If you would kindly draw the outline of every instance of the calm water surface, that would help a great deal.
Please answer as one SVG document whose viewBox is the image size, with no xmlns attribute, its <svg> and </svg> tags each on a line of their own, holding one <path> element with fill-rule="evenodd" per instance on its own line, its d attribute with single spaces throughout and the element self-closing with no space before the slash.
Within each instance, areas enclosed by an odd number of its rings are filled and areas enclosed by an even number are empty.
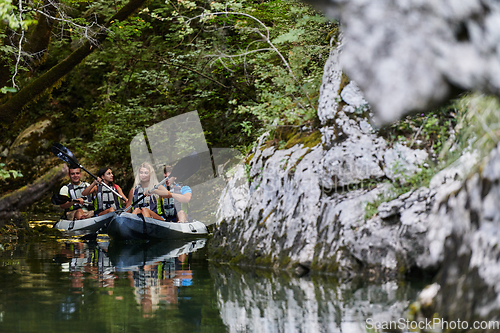
<svg viewBox="0 0 500 333">
<path fill-rule="evenodd" d="M 375 285 L 354 282 L 339 284 L 333 278 L 322 276 L 299 277 L 262 270 L 245 269 L 224 265 L 217 265 L 207 260 L 204 239 L 173 243 L 137 244 L 115 244 L 103 235 L 95 241 L 83 241 L 73 238 L 50 238 L 27 243 L 13 239 L 0 241 L 0 332 L 257 332 L 366 332 L 365 319 L 372 318 L 376 321 L 397 320 L 404 317 L 408 306 L 415 298 L 420 287 L 401 282 L 391 282 Z M 51 220 L 33 222 L 51 224 Z"/>
</svg>

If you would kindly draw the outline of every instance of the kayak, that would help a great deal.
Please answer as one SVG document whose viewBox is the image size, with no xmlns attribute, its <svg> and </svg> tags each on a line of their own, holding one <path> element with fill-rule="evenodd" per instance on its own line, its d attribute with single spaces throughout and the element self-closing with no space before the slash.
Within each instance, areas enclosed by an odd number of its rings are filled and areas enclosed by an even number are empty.
<svg viewBox="0 0 500 333">
<path fill-rule="evenodd" d="M 183 254 L 188 254 L 197 251 L 205 246 L 206 239 L 193 239 L 191 240 L 172 240 L 160 242 L 146 242 L 136 243 L 111 242 L 107 254 L 113 266 L 119 271 L 126 271 L 135 270 L 146 265 L 152 265 L 156 263 L 165 261 L 179 256 Z"/>
<path fill-rule="evenodd" d="M 209 233 L 205 224 L 199 221 L 188 222 L 184 223 L 161 221 L 153 218 L 149 218 L 129 213 L 116 214 L 111 220 L 107 228 L 107 233 L 111 239 L 120 240 L 155 240 L 178 239 L 198 237 L 204 237 Z"/>
<path fill-rule="evenodd" d="M 68 233 L 72 235 L 84 235 L 96 233 L 107 225 L 112 219 L 116 212 L 111 212 L 100 216 L 97 216 L 80 220 L 70 220 L 62 219 L 54 224 L 53 228 L 55 228 Z"/>
</svg>

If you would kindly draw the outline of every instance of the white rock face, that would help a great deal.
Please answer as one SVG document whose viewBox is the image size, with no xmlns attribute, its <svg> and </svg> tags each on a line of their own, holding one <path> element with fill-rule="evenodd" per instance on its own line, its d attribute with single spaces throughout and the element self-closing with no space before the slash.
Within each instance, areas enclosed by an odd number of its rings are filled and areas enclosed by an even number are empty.
<svg viewBox="0 0 500 333">
<path fill-rule="evenodd" d="M 466 153 L 453 165 L 434 176 L 428 187 L 413 190 L 379 206 L 377 215 L 365 220 L 364 206 L 389 190 L 379 180 L 397 178 L 400 171 L 415 172 L 426 158 L 425 152 L 398 145 L 391 146 L 375 134 L 369 122 L 364 118 L 371 108 L 361 110 L 365 97 L 381 121 L 394 121 L 410 111 L 428 110 L 443 102 L 459 90 L 478 90 L 500 96 L 500 5 L 494 0 L 339 0 L 323 1 L 309 0 L 325 8 L 326 14 L 342 19 L 345 44 L 333 50 L 326 64 L 319 104 L 318 115 L 322 123 L 322 144 L 309 150 L 301 146 L 282 151 L 256 149 L 250 172 L 253 178 L 248 191 L 250 195 L 245 207 L 241 206 L 236 214 L 219 215 L 219 229 L 214 237 L 216 247 L 221 245 L 231 256 L 240 254 L 253 258 L 267 258 L 278 267 L 283 262 L 297 263 L 303 266 L 334 271 L 340 276 L 370 273 L 390 275 L 402 268 L 440 269 L 436 284 L 426 291 L 420 301 L 431 307 L 444 318 L 458 318 L 471 322 L 475 320 L 499 320 L 500 304 L 498 277 L 500 273 L 500 146 L 496 147 L 475 173 L 469 174 L 479 161 L 476 152 Z M 342 67 L 353 81 L 341 89 Z"/>
<path fill-rule="evenodd" d="M 357 109 L 366 106 L 368 104 L 359 88 L 354 81 L 352 81 L 345 87 L 344 87 L 340 94 L 343 101 Z"/>
<path fill-rule="evenodd" d="M 393 121 L 412 111 L 426 111 L 445 102 L 459 90 L 475 90 L 500 95 L 500 7 L 495 0 L 397 0 L 393 1 L 377 0 L 306 0 L 321 9 L 329 16 L 342 21 L 345 44 L 341 57 L 343 67 L 350 78 L 356 81 L 378 117 L 385 122 Z"/>
<path fill-rule="evenodd" d="M 397 274 L 399 268 L 416 265 L 419 257 L 426 255 L 425 240 L 426 220 L 421 217 L 429 210 L 429 190 L 408 195 L 408 200 L 401 200 L 401 205 L 410 209 L 404 215 L 403 222 L 395 220 L 388 214 L 389 222 L 378 217 L 365 222 L 365 205 L 387 192 L 388 186 L 380 181 L 411 174 L 417 171 L 427 157 L 427 152 L 398 145 L 390 147 L 374 130 L 364 117 L 369 108 L 361 113 L 353 110 L 366 104 L 353 81 L 340 90 L 341 71 L 337 61 L 341 48 L 333 50 L 325 66 L 324 80 L 321 89 L 318 113 L 323 124 L 322 133 L 322 143 L 310 149 L 300 144 L 285 150 L 256 146 L 247 171 L 238 171 L 227 188 L 220 202 L 218 214 L 218 228 L 211 243 L 214 250 L 226 249 L 231 256 L 243 255 L 258 264 L 258 258 L 267 258 L 276 266 L 282 262 L 297 263 L 304 267 L 322 269 L 336 269 L 340 275 L 358 274 L 361 268 L 379 273 Z M 402 215 L 397 206 L 396 220 Z M 266 142 L 263 136 L 258 143 Z"/>
<path fill-rule="evenodd" d="M 440 262 L 440 277 L 436 280 L 440 287 L 436 302 L 432 304 L 434 310 L 450 318 L 459 316 L 464 313 L 468 314 L 468 320 L 499 320 L 498 314 L 500 310 L 500 287 L 498 283 L 498 277 L 500 273 L 500 233 L 498 228 L 500 221 L 500 211 L 497 206 L 500 199 L 500 146 L 497 146 L 481 164 L 477 172 L 468 177 L 459 187 L 443 186 L 448 192 L 448 196 L 436 195 L 442 198 L 440 203 L 434 206 L 432 213 L 429 217 L 430 223 L 427 237 L 430 244 L 430 260 Z M 439 173 L 435 178 L 438 185 L 442 179 L 451 179 L 448 174 L 444 177 L 438 177 Z M 461 172 L 462 168 L 456 168 L 457 172 Z"/>
<path fill-rule="evenodd" d="M 394 147 L 385 151 L 384 156 L 385 173 L 391 180 L 418 172 L 420 170 L 419 166 L 423 164 L 427 160 L 428 156 L 427 152 L 423 150 L 415 150 L 407 147 L 397 142 Z"/>
</svg>

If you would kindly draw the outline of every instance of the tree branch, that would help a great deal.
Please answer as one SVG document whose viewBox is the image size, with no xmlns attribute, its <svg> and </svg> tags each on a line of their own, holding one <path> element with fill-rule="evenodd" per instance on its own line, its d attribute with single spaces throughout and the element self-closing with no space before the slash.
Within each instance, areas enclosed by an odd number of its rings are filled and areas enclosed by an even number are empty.
<svg viewBox="0 0 500 333">
<path fill-rule="evenodd" d="M 309 95 L 300 83 L 294 73 L 284 56 L 281 53 L 273 44 L 270 39 L 270 35 L 269 30 L 265 24 L 255 17 L 251 15 L 245 13 L 239 12 L 233 12 L 226 11 L 222 12 L 211 12 L 206 14 L 202 13 L 202 14 L 189 19 L 185 22 L 188 23 L 192 20 L 199 18 L 201 20 L 206 19 L 206 17 L 224 15 L 236 15 L 248 17 L 256 22 L 260 25 L 265 29 L 265 34 L 256 28 L 252 30 L 263 38 L 263 42 L 266 42 L 278 55 L 281 59 L 293 79 L 299 86 L 299 87 L 305 95 L 309 102 L 310 107 L 314 109 L 314 107 Z M 245 56 L 251 52 L 248 51 L 240 55 L 225 55 L 224 58 L 229 58 L 237 56 Z M 218 55 L 218 59 L 221 60 L 221 55 Z"/>
<path fill-rule="evenodd" d="M 45 73 L 27 85 L 0 106 L 0 113 L 2 121 L 9 122 L 13 120 L 16 114 L 32 101 L 37 98 L 45 92 L 50 90 L 55 84 L 93 52 L 96 48 L 87 40 L 86 42 L 62 61 Z M 108 32 L 107 27 L 109 27 L 112 21 L 122 21 L 126 19 L 136 10 L 144 4 L 147 0 L 131 0 L 112 17 L 108 20 L 104 27 L 102 27 L 96 37 L 98 43 L 102 43 L 105 39 Z"/>
</svg>

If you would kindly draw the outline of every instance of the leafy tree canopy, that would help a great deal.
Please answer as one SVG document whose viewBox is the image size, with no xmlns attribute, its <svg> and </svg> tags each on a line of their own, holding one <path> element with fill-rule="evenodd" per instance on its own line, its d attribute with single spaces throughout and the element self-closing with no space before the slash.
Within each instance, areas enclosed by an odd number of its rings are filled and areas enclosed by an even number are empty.
<svg viewBox="0 0 500 333">
<path fill-rule="evenodd" d="M 23 107 L 13 109 L 14 126 L 3 123 L 2 143 L 13 138 L 31 122 L 47 118 L 53 121 L 51 134 L 41 138 L 30 153 L 35 156 L 47 154 L 47 146 L 53 141 L 62 141 L 86 161 L 97 167 L 105 165 L 114 166 L 119 181 L 131 178 L 128 146 L 132 137 L 147 127 L 163 119 L 194 110 L 200 114 L 207 140 L 212 147 L 238 147 L 244 151 L 261 132 L 279 126 L 314 126 L 323 67 L 329 53 L 331 36 L 337 31 L 337 26 L 301 2 L 278 0 L 263 1 L 235 0 L 228 1 L 152 0 L 147 2 L 134 0 L 70 1 L 32 0 L 22 2 L 22 9 L 9 2 L 0 8 L 0 14 L 9 21 L 21 12 L 32 25 L 5 27 L 1 49 L 0 85 L 4 96 L 0 109 L 24 90 L 43 79 L 46 74 L 83 49 L 78 66 L 60 70 L 61 77 L 42 86 L 44 91 L 22 99 Z M 49 36 L 45 44 L 34 46 L 33 39 L 40 35 Z M 116 16 L 131 4 L 135 6 L 126 16 Z M 25 179 L 30 172 L 22 170 Z"/>
</svg>

